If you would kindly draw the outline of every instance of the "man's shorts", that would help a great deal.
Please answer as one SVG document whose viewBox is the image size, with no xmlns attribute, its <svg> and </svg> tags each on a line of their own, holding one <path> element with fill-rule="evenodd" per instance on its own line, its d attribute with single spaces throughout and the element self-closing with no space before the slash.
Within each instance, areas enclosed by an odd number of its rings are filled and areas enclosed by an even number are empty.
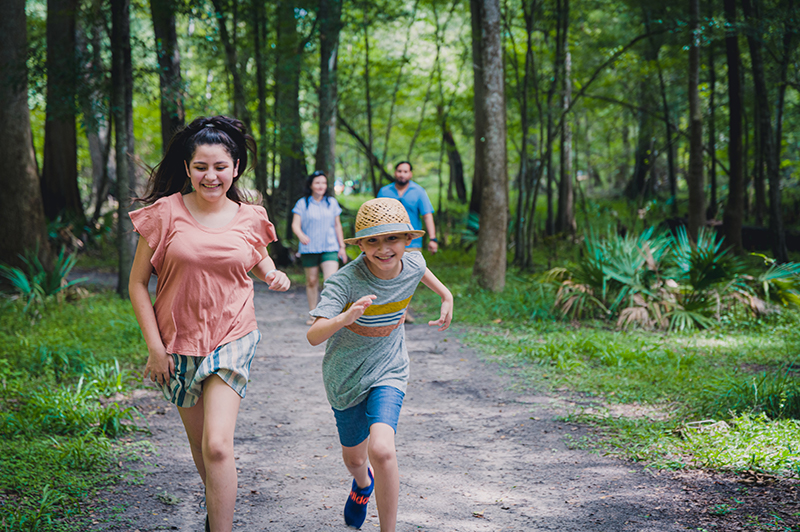
<svg viewBox="0 0 800 532">
<path fill-rule="evenodd" d="M 305 268 L 311 268 L 319 266 L 322 262 L 331 261 L 338 261 L 338 252 L 334 251 L 333 252 L 315 253 L 308 253 L 300 255 L 302 266 Z"/>
<path fill-rule="evenodd" d="M 189 408 L 196 404 L 202 393 L 203 381 L 213 375 L 217 375 L 224 381 L 241 397 L 245 397 L 250 368 L 258 344 L 261 338 L 261 334 L 257 329 L 242 337 L 219 347 L 206 357 L 189 356 L 177 354 L 172 354 L 175 362 L 175 375 L 171 377 L 169 381 L 161 386 L 164 397 L 169 401 L 182 408 Z"/>
<path fill-rule="evenodd" d="M 393 386 L 378 386 L 370 390 L 365 400 L 349 408 L 342 410 L 333 409 L 335 417 L 341 445 L 345 447 L 354 447 L 366 440 L 369 435 L 369 429 L 373 423 L 384 423 L 392 427 L 396 434 L 399 416 L 405 394 Z"/>
</svg>

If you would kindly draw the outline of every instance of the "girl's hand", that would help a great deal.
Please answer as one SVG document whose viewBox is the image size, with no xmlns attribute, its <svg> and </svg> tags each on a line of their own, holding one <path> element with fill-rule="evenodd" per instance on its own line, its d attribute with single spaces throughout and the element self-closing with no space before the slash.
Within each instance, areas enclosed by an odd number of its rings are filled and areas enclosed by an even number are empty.
<svg viewBox="0 0 800 532">
<path fill-rule="evenodd" d="M 342 261 L 344 265 L 348 262 L 349 258 L 344 247 L 341 247 L 338 252 L 338 256 Z"/>
<path fill-rule="evenodd" d="M 306 245 L 310 243 L 310 239 L 305 233 L 301 232 L 298 234 L 298 238 L 301 244 Z"/>
<path fill-rule="evenodd" d="M 274 270 L 268 274 L 265 278 L 265 282 L 269 285 L 269 289 L 275 291 L 286 291 L 290 286 L 290 281 L 287 275 L 283 271 Z"/>
<path fill-rule="evenodd" d="M 343 326 L 347 326 L 353 323 L 364 314 L 365 311 L 377 297 L 376 295 L 367 295 L 356 301 L 344 314 L 344 321 Z"/>
<path fill-rule="evenodd" d="M 449 326 L 452 320 L 453 308 L 453 303 L 450 299 L 446 299 L 442 301 L 440 313 L 440 318 L 437 320 L 428 322 L 428 326 L 434 326 L 439 325 L 438 331 L 442 331 L 446 330 Z"/>
<path fill-rule="evenodd" d="M 148 347 L 149 354 L 143 375 L 143 379 L 150 377 L 150 380 L 159 384 L 164 384 L 168 382 L 171 376 L 175 374 L 174 358 L 166 352 L 163 346 L 153 348 Z"/>
</svg>

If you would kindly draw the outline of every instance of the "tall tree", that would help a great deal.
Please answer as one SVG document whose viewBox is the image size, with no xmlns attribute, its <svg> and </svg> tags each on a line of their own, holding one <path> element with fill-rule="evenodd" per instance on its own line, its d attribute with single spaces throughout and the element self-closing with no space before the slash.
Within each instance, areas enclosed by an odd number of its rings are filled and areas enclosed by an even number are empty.
<svg viewBox="0 0 800 532">
<path fill-rule="evenodd" d="M 737 19 L 736 6 L 736 0 L 723 0 L 726 22 L 726 32 L 725 41 L 728 70 L 729 130 L 728 157 L 729 167 L 729 190 L 728 199 L 723 217 L 723 224 L 727 243 L 740 253 L 742 247 L 742 228 L 744 213 L 744 187 L 742 161 L 742 91 L 740 63 L 740 53 L 736 28 Z"/>
<path fill-rule="evenodd" d="M 485 163 L 485 139 L 482 135 L 486 128 L 486 122 L 487 118 L 484 113 L 484 75 L 482 29 L 483 23 L 482 0 L 470 0 L 472 57 L 473 61 L 473 103 L 475 120 L 474 131 L 474 156 L 473 175 L 469 211 L 480 214 L 482 199 L 484 178 L 486 174 Z"/>
<path fill-rule="evenodd" d="M 130 273 L 137 241 L 129 215 L 131 208 L 131 198 L 135 195 L 136 181 L 136 167 L 134 161 L 133 106 L 133 76 L 130 34 L 130 0 L 111 0 L 112 29 L 111 34 L 112 69 L 112 103 L 115 138 L 115 154 L 117 170 L 118 228 L 117 234 L 119 263 L 117 293 L 127 299 Z"/>
<path fill-rule="evenodd" d="M 236 2 L 230 4 L 225 0 L 212 0 L 215 9 L 220 39 L 224 48 L 226 64 L 233 86 L 233 111 L 236 117 L 244 123 L 247 130 L 251 130 L 252 119 L 247 104 L 248 100 L 244 86 L 243 76 L 240 67 L 235 37 L 237 22 L 235 16 L 232 24 L 234 35 L 229 32 L 227 22 L 229 11 L 234 10 L 239 6 Z M 289 20 L 295 21 L 293 11 Z"/>
<path fill-rule="evenodd" d="M 320 80 L 318 93 L 319 107 L 319 130 L 316 157 L 316 169 L 324 171 L 329 180 L 333 181 L 335 177 L 336 137 L 336 112 L 338 101 L 338 58 L 339 36 L 341 29 L 342 0 L 319 0 L 318 17 L 320 29 Z"/>
<path fill-rule="evenodd" d="M 688 211 L 688 233 L 693 240 L 697 239 L 699 229 L 705 224 L 705 209 L 703 169 L 702 109 L 700 104 L 699 89 L 700 60 L 699 33 L 699 0 L 689 0 L 690 16 L 689 75 L 689 85 L 688 89 L 690 122 L 689 157 L 689 163 L 687 179 L 689 198 Z"/>
<path fill-rule="evenodd" d="M 760 20 L 750 0 L 742 0 L 742 6 L 745 19 L 751 26 L 747 36 L 750 52 L 752 69 L 758 115 L 761 152 L 766 166 L 769 185 L 769 209 L 770 227 L 775 235 L 773 250 L 777 260 L 784 262 L 788 260 L 788 253 L 781 209 L 780 194 L 780 173 L 775 154 L 776 149 L 773 135 L 771 111 L 762 51 L 763 33 L 760 27 Z"/>
<path fill-rule="evenodd" d="M 0 10 L 4 14 L 0 18 L 0 106 L 0 123 L 5 124 L 0 130 L 0 142 L 4 148 L 6 159 L 6 167 L 0 179 L 4 192 L 0 196 L 0 261 L 20 268 L 23 264 L 19 255 L 38 247 L 40 257 L 46 265 L 49 261 L 49 248 L 46 236 L 46 226 L 33 146 L 28 104 L 27 35 L 25 4 L 16 0 L 1 0 Z"/>
<path fill-rule="evenodd" d="M 77 170 L 76 99 L 77 68 L 76 53 L 76 12 L 79 0 L 47 0 L 47 104 L 45 130 L 44 161 L 41 182 L 42 197 L 45 214 L 51 220 L 63 215 L 83 226 L 83 209 L 78 187 Z"/>
<path fill-rule="evenodd" d="M 180 55 L 177 36 L 176 25 L 175 0 L 150 0 L 151 12 L 155 38 L 155 47 L 159 68 L 160 98 L 162 152 L 166 152 L 169 141 L 177 130 L 183 127 L 185 120 L 183 86 L 180 65 Z"/>
<path fill-rule="evenodd" d="M 710 198 L 706 216 L 709 220 L 716 218 L 718 209 L 716 169 L 716 100 L 716 53 L 715 42 L 711 41 L 708 46 L 709 101 L 708 140 L 708 151 L 710 155 L 709 175 L 709 184 Z"/>
<path fill-rule="evenodd" d="M 268 140 L 271 135 L 267 128 L 267 65 L 265 49 L 266 35 L 266 12 L 264 2 L 256 1 L 251 4 L 253 16 L 252 21 L 253 27 L 254 55 L 256 66 L 257 112 L 260 140 L 258 144 L 258 154 L 255 166 L 255 180 L 256 190 L 263 196 L 271 212 L 270 197 L 268 193 L 268 174 L 267 170 Z"/>
<path fill-rule="evenodd" d="M 300 78 L 303 61 L 302 51 L 305 44 L 298 31 L 293 2 L 286 0 L 281 0 L 277 5 L 276 15 L 277 29 L 275 87 L 276 96 L 275 100 L 277 120 L 279 129 L 278 150 L 280 158 L 280 178 L 277 201 L 273 203 L 277 213 L 277 220 L 284 219 L 288 238 L 291 233 L 291 207 L 296 199 L 302 195 L 302 188 L 307 173 L 302 135 L 299 99 L 300 91 Z"/>
<path fill-rule="evenodd" d="M 479 285 L 493 291 L 500 291 L 504 288 L 507 262 L 508 191 L 507 184 L 506 118 L 503 55 L 501 36 L 501 21 L 499 0 L 481 0 L 480 6 L 483 82 L 482 92 L 483 100 L 480 104 L 485 119 L 484 130 L 479 133 L 485 141 L 485 173 L 483 177 L 480 224 L 473 274 Z"/>
<path fill-rule="evenodd" d="M 561 119 L 560 143 L 560 169 L 558 206 L 555 231 L 561 233 L 574 233 L 576 229 L 574 211 L 574 205 L 572 132 L 567 113 L 571 105 L 571 55 L 569 49 L 569 0 L 562 0 L 561 15 L 560 19 L 563 62 L 560 66 L 562 70 L 562 100 L 561 104 L 564 114 Z"/>
</svg>

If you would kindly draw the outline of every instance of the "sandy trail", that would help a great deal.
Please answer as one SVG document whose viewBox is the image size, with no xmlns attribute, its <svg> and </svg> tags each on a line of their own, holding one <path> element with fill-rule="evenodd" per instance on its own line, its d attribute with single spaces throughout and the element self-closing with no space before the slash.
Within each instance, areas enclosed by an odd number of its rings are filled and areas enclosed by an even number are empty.
<svg viewBox="0 0 800 532">
<path fill-rule="evenodd" d="M 557 398 L 541 395 L 523 395 L 512 390 L 510 378 L 458 341 L 457 325 L 443 334 L 422 324 L 405 326 L 411 362 L 411 378 L 396 437 L 401 479 L 398 531 L 670 531 L 694 528 L 690 501 L 678 482 L 625 462 L 566 448 L 565 433 L 579 439 L 585 429 L 553 420 L 564 406 Z M 234 531 L 352 530 L 343 523 L 342 510 L 351 480 L 342 462 L 333 416 L 325 398 L 320 369 L 324 346 L 312 347 L 305 340 L 307 308 L 304 291 L 272 294 L 262 286 L 256 287 L 256 312 L 263 335 L 238 420 L 235 445 L 240 480 Z M 139 404 L 149 421 L 157 454 L 151 456 L 143 485 L 123 485 L 111 492 L 107 505 L 119 508 L 115 515 L 99 515 L 96 530 L 203 530 L 202 486 L 193 466 L 177 410 L 152 392 Z M 377 509 L 373 500 L 363 530 L 378 530 Z"/>
</svg>

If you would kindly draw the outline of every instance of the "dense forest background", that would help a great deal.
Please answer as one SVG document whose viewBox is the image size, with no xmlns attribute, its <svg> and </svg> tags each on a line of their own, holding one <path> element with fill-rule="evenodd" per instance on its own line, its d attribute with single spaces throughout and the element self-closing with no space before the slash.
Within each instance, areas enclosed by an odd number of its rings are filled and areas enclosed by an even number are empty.
<svg viewBox="0 0 800 532">
<path fill-rule="evenodd" d="M 592 223 L 616 224 L 620 231 L 669 219 L 671 224 L 687 224 L 690 236 L 709 223 L 736 249 L 766 247 L 777 260 L 786 261 L 800 210 L 796 187 L 798 102 L 797 17 L 793 0 L 695 1 L 446 0 L 293 2 L 30 0 L 4 2 L 2 56 L 3 140 L 14 160 L 6 175 L 0 259 L 12 265 L 37 242 L 45 263 L 49 252 L 44 233 L 70 232 L 83 241 L 113 226 L 119 251 L 120 293 L 124 293 L 132 238 L 126 213 L 175 128 L 200 115 L 229 114 L 244 120 L 258 141 L 259 158 L 245 185 L 259 194 L 289 243 L 288 214 L 308 172 L 323 168 L 342 191 L 369 194 L 391 180 L 395 162 L 412 160 L 416 177 L 432 195 L 443 237 L 454 244 L 477 232 L 476 278 L 485 288 L 502 289 L 506 254 L 523 270 L 533 267 L 533 249 L 550 236 L 585 232 Z M 273 250 L 280 258 L 289 256 L 280 244 Z"/>
</svg>

